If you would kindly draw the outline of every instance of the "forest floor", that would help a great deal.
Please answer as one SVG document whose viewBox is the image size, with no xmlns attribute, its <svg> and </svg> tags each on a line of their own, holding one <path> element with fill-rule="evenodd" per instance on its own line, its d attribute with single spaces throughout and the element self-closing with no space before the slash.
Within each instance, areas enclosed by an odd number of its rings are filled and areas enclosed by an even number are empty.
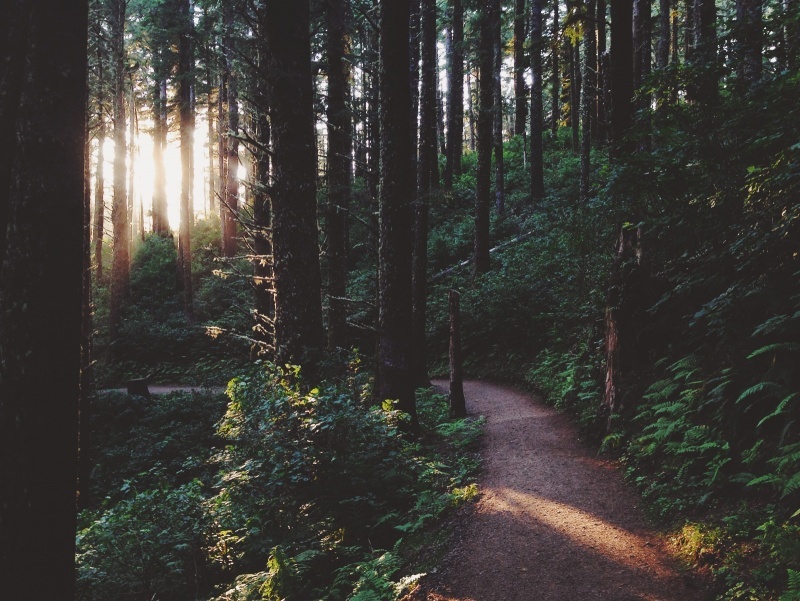
<svg viewBox="0 0 800 601">
<path fill-rule="evenodd" d="M 580 441 L 576 429 L 569 419 L 532 396 L 507 386 L 474 381 L 464 383 L 468 412 L 487 417 L 482 452 L 483 465 L 479 483 L 482 498 L 457 522 L 449 550 L 435 573 L 427 575 L 409 599 L 432 601 L 578 601 L 592 599 L 615 601 L 691 601 L 711 598 L 700 581 L 677 565 L 663 536 L 646 521 L 634 491 L 624 483 L 617 464 L 597 457 L 596 452 Z"/>
</svg>

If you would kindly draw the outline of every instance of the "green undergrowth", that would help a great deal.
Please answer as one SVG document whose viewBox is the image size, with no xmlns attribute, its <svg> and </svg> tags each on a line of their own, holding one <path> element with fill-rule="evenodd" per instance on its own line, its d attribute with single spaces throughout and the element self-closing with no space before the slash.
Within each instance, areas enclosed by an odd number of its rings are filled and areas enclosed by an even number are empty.
<svg viewBox="0 0 800 601">
<path fill-rule="evenodd" d="M 352 364 L 310 391 L 297 373 L 284 377 L 268 364 L 257 364 L 229 382 L 226 397 L 209 393 L 175 393 L 147 400 L 106 393 L 99 398 L 94 425 L 96 456 L 91 504 L 79 515 L 78 554 L 78 599 L 297 599 L 397 599 L 433 561 L 427 549 L 444 515 L 478 495 L 474 480 L 478 465 L 476 444 L 482 432 L 482 420 L 450 418 L 445 397 L 421 389 L 418 394 L 420 435 L 412 440 L 404 434 L 404 417 L 387 402 L 382 408 L 371 405 L 369 377 Z"/>
</svg>

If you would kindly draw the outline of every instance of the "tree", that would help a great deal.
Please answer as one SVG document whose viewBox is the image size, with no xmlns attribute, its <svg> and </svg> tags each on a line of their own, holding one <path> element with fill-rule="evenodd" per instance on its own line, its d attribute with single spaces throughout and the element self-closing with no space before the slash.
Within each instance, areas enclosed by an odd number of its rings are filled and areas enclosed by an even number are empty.
<svg viewBox="0 0 800 601">
<path fill-rule="evenodd" d="M 193 296 L 192 275 L 191 231 L 194 220 L 192 201 L 194 153 L 194 137 L 195 121 L 193 101 L 194 64 L 193 47 L 192 43 L 194 24 L 190 0 L 180 0 L 179 9 L 179 18 L 178 45 L 179 49 L 178 92 L 181 169 L 180 221 L 179 242 L 179 279 L 183 295 L 184 312 L 187 316 L 192 317 L 192 302 Z"/>
<path fill-rule="evenodd" d="M 634 91 L 633 68 L 633 6 L 631 0 L 610 0 L 611 14 L 611 59 L 610 72 L 611 82 L 611 125 L 612 153 L 617 155 L 630 149 L 630 144 L 623 141 L 633 121 L 633 95 Z"/>
<path fill-rule="evenodd" d="M 411 206 L 414 170 L 413 162 L 411 98 L 409 65 L 409 0 L 397 0 L 393 2 L 382 2 L 380 6 L 380 132 L 381 146 L 379 216 L 379 296 L 378 303 L 377 398 L 396 400 L 398 409 L 410 415 L 412 427 L 416 424 L 416 408 L 413 385 L 410 325 L 412 316 L 412 217 Z"/>
<path fill-rule="evenodd" d="M 493 127 L 495 103 L 495 26 L 499 13 L 499 0 L 489 0 L 481 6 L 479 13 L 479 40 L 478 55 L 479 77 L 479 105 L 477 131 L 478 158 L 477 163 L 474 251 L 474 267 L 476 275 L 487 272 L 490 266 L 489 253 L 489 215 L 490 199 L 491 156 L 494 143 L 493 138 Z"/>
<path fill-rule="evenodd" d="M 499 6 L 495 16 L 494 27 L 494 66 L 493 70 L 494 86 L 493 134 L 494 140 L 495 172 L 495 206 L 498 214 L 503 215 L 505 208 L 504 177 L 505 179 L 503 153 L 503 100 L 501 80 L 502 52 L 503 54 L 501 10 Z"/>
<path fill-rule="evenodd" d="M 267 86 L 270 101 L 273 181 L 271 189 L 275 303 L 275 360 L 279 364 L 293 363 L 312 371 L 323 342 L 321 287 L 316 208 L 316 156 L 311 65 L 309 6 L 307 2 L 286 3 L 275 0 L 268 0 L 265 5 L 267 12 Z"/>
<path fill-rule="evenodd" d="M 761 78 L 762 70 L 762 45 L 763 27 L 762 23 L 763 9 L 763 0 L 737 0 L 736 5 L 737 25 L 736 29 L 737 47 L 737 75 L 745 84 L 751 86 Z"/>
<path fill-rule="evenodd" d="M 535 202 L 541 201 L 544 196 L 543 141 L 544 125 L 543 121 L 542 80 L 542 51 L 543 47 L 542 38 L 542 13 L 543 9 L 542 0 L 532 0 L 531 7 L 531 64 L 532 72 L 530 120 L 531 126 L 531 149 L 530 156 L 531 200 Z M 555 103 L 552 110 L 557 111 L 557 107 Z"/>
<path fill-rule="evenodd" d="M 96 277 L 98 282 L 103 282 L 103 240 L 105 232 L 105 175 L 105 158 L 104 149 L 106 137 L 105 98 L 105 72 L 104 49 L 100 41 L 99 33 L 101 29 L 99 10 L 93 20 L 94 32 L 93 38 L 97 40 L 96 44 L 97 76 L 97 138 L 98 144 L 97 163 L 95 171 L 95 202 L 93 235 L 94 241 L 94 256 Z"/>
<path fill-rule="evenodd" d="M 525 80 L 526 56 L 525 58 L 526 24 L 529 18 L 526 9 L 526 0 L 515 0 L 514 9 L 514 37 L 513 42 L 514 66 L 515 108 L 514 135 L 524 135 L 528 110 L 527 101 L 527 91 Z"/>
<path fill-rule="evenodd" d="M 449 45 L 450 51 L 448 59 L 448 75 L 447 138 L 447 148 L 444 181 L 445 190 L 451 190 L 454 176 L 461 175 L 461 159 L 463 151 L 463 123 L 464 119 L 463 94 L 464 67 L 463 50 L 463 8 L 461 0 L 451 0 L 451 41 Z"/>
<path fill-rule="evenodd" d="M 586 15 L 584 29 L 584 73 L 582 91 L 581 114 L 582 129 L 581 152 L 580 197 L 582 203 L 588 202 L 589 190 L 589 182 L 591 170 L 592 131 L 596 111 L 596 75 L 597 71 L 596 62 L 597 57 L 596 42 L 596 31 L 593 17 L 595 13 L 595 0 L 588 0 L 586 7 Z"/>
<path fill-rule="evenodd" d="M 560 97 L 561 93 L 559 60 L 560 48 L 560 27 L 559 4 L 560 0 L 553 0 L 553 18 L 551 36 L 551 52 L 552 60 L 551 83 L 551 131 L 554 138 L 559 125 L 560 115 Z M 539 63 L 541 72 L 541 38 L 539 43 Z M 541 15 L 542 6 L 540 1 L 538 12 Z M 539 37 L 541 37 L 542 26 L 540 26 L 540 33 Z M 542 18 L 540 15 L 539 19 L 541 22 Z M 534 44 L 532 39 L 532 49 Z"/>
<path fill-rule="evenodd" d="M 221 89 L 221 101 L 223 105 L 218 114 L 223 131 L 220 136 L 220 161 L 224 162 L 220 178 L 221 198 L 222 252 L 225 257 L 234 257 L 237 250 L 237 222 L 239 210 L 239 180 L 238 176 L 239 158 L 239 143 L 238 139 L 239 121 L 238 92 L 238 79 L 233 60 L 235 49 L 233 4 L 223 2 L 223 28 L 224 32 L 223 51 L 223 71 Z"/>
<path fill-rule="evenodd" d="M 413 368 L 415 385 L 420 387 L 429 384 L 425 349 L 426 339 L 427 263 L 429 199 L 432 189 L 439 183 L 434 180 L 434 166 L 437 160 L 436 66 L 436 0 L 421 0 L 421 59 L 420 128 L 417 179 L 417 195 L 414 214 L 414 232 L 412 282 L 412 325 L 413 335 L 412 344 L 415 350 Z"/>
<path fill-rule="evenodd" d="M 345 26 L 349 15 L 348 6 L 344 0 L 328 0 L 326 5 L 328 30 L 327 35 L 328 103 L 327 109 L 328 129 L 327 187 L 329 208 L 327 218 L 328 248 L 328 347 L 332 349 L 346 345 L 347 315 L 345 301 L 347 285 L 347 267 L 348 213 L 351 189 L 352 120 L 348 105 L 350 81 L 352 77 L 350 63 L 347 57 L 351 52 L 349 40 Z"/>
<path fill-rule="evenodd" d="M 113 176 L 113 199 L 112 210 L 113 246 L 110 304 L 110 339 L 116 339 L 121 319 L 121 311 L 129 293 L 130 261 L 130 230 L 128 219 L 126 174 L 126 138 L 125 81 L 126 77 L 125 54 L 125 20 L 127 0 L 111 0 L 109 7 L 109 18 L 113 67 L 113 130 L 115 150 Z"/>
<path fill-rule="evenodd" d="M 79 384 L 81 360 L 81 328 L 84 183 L 88 2 L 50 5 L 21 0 L 7 5 L 0 28 L 3 61 L 0 65 L 0 315 L 0 458 L 0 589 L 8 599 L 69 599 L 74 597 L 74 571 Z M 47 577 L 36 577 L 45 569 Z"/>
</svg>

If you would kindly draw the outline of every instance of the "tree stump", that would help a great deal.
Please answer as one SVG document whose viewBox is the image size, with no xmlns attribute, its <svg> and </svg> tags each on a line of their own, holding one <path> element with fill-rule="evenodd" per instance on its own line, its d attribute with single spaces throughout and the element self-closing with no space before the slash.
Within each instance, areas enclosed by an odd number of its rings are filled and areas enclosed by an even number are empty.
<svg viewBox="0 0 800 601">
<path fill-rule="evenodd" d="M 456 417 L 466 417 L 465 399 L 463 389 L 463 372 L 460 333 L 460 294 L 454 290 L 449 290 L 450 335 L 449 354 L 450 378 L 450 391 L 449 402 L 451 413 Z"/>
</svg>

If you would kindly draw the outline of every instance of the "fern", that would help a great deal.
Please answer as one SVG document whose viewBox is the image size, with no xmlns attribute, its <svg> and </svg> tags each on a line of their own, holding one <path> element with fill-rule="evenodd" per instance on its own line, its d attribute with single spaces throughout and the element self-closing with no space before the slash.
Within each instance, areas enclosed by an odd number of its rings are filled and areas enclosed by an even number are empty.
<svg viewBox="0 0 800 601">
<path fill-rule="evenodd" d="M 782 388 L 778 383 L 767 381 L 763 381 L 748 388 L 740 394 L 736 401 L 737 404 L 746 399 L 755 395 L 765 392 L 772 392 L 782 390 Z"/>
<path fill-rule="evenodd" d="M 788 582 L 787 591 L 780 597 L 780 601 L 800 601 L 800 571 L 788 569 Z"/>
</svg>

